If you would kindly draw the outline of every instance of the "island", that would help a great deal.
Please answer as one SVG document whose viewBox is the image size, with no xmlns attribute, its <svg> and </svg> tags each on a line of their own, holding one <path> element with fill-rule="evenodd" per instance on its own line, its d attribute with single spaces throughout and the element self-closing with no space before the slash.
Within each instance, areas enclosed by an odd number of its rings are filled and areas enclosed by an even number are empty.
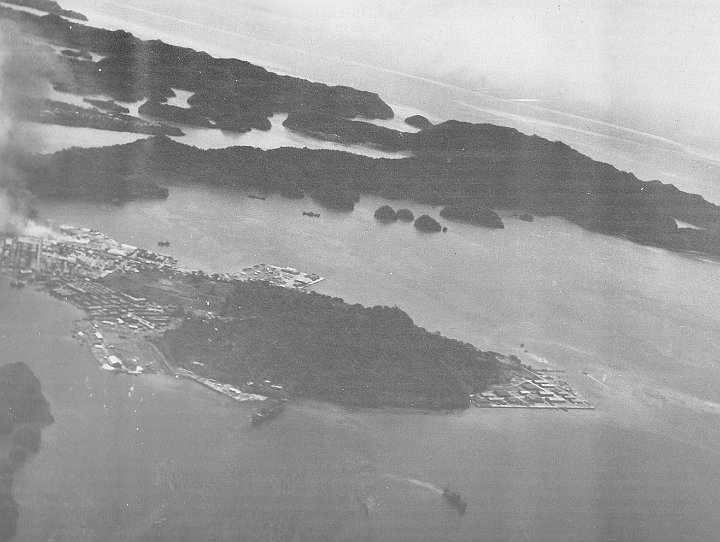
<svg viewBox="0 0 720 542">
<path fill-rule="evenodd" d="M 413 127 L 423 130 L 432 127 L 433 124 L 425 117 L 421 115 L 413 115 L 405 119 L 405 123 Z"/>
<path fill-rule="evenodd" d="M 40 446 L 42 428 L 54 422 L 49 405 L 41 390 L 41 384 L 26 363 L 16 362 L 0 366 L 0 449 L 7 450 L 7 456 L 0 458 L 0 541 L 10 540 L 15 533 L 19 516 L 19 507 L 12 494 L 13 481 L 17 472 L 26 462 L 31 454 L 36 453 Z"/>
<path fill-rule="evenodd" d="M 398 220 L 405 222 L 412 222 L 415 218 L 414 213 L 409 209 L 405 208 L 401 208 L 396 211 L 396 216 Z"/>
<path fill-rule="evenodd" d="M 442 231 L 442 226 L 433 218 L 426 214 L 424 214 L 417 218 L 414 222 L 414 227 L 420 231 L 429 232 L 433 233 Z"/>
<path fill-rule="evenodd" d="M 475 202 L 463 202 L 444 207 L 440 212 L 441 217 L 452 220 L 471 223 L 493 229 L 503 229 L 504 225 L 499 215 L 495 212 Z"/>
<path fill-rule="evenodd" d="M 397 221 L 398 217 L 395 211 L 391 206 L 387 205 L 383 205 L 375 211 L 374 216 L 378 221 L 383 222 L 389 223 Z"/>
</svg>

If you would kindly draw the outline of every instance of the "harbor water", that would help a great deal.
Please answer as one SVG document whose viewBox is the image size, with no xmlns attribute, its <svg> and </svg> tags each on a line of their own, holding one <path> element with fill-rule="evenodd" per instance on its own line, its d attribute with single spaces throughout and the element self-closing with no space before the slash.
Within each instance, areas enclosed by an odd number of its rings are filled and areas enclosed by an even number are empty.
<svg viewBox="0 0 720 542">
<path fill-rule="evenodd" d="M 472 409 L 463 413 L 349 410 L 308 401 L 289 406 L 278 419 L 253 429 L 248 422 L 249 408 L 193 383 L 160 376 L 136 378 L 100 371 L 91 357 L 68 338 L 73 310 L 41 293 L 3 289 L 3 334 L 14 337 L 9 352 L 22 352 L 42 381 L 57 421 L 46 431 L 42 451 L 24 470 L 16 486 L 22 509 L 20 540 L 200 540 L 476 540 L 481 532 L 492 540 L 691 540 L 711 538 L 720 524 L 711 510 L 718 504 L 719 376 L 715 360 L 720 313 L 707 299 L 720 290 L 717 265 L 587 232 L 555 218 L 526 223 L 504 214 L 506 230 L 494 231 L 451 223 L 448 234 L 424 235 L 407 224 L 381 225 L 371 215 L 381 201 L 364 197 L 353 213 L 334 213 L 314 206 L 309 200 L 255 199 L 240 191 L 178 185 L 166 202 L 133 202 L 122 206 L 52 202 L 41 203 L 40 213 L 58 223 L 73 221 L 101 230 L 118 240 L 149 247 L 166 238 L 181 265 L 228 272 L 261 261 L 291 266 L 327 277 L 315 290 L 365 304 L 397 304 L 420 325 L 489 349 L 514 354 L 537 366 L 565 369 L 565 378 L 596 406 L 595 412 L 567 412 Z M 440 491 L 448 483 L 470 503 L 463 517 L 446 505 Z M 310 208 L 321 213 L 319 220 L 301 215 Z M 409 204 L 418 213 L 437 210 Z M 582 373 L 605 379 L 604 387 Z"/>
</svg>

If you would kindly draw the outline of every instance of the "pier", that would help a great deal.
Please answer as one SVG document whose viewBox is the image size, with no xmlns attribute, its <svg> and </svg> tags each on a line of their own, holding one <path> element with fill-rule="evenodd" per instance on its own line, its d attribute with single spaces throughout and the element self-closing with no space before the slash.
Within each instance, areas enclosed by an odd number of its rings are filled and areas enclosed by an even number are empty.
<svg viewBox="0 0 720 542">
<path fill-rule="evenodd" d="M 213 379 L 202 377 L 184 368 L 178 368 L 175 372 L 175 374 L 194 381 L 210 389 L 234 400 L 239 402 L 254 401 L 263 401 L 268 398 L 262 395 L 244 392 L 237 388 L 229 384 L 220 383 Z"/>
</svg>

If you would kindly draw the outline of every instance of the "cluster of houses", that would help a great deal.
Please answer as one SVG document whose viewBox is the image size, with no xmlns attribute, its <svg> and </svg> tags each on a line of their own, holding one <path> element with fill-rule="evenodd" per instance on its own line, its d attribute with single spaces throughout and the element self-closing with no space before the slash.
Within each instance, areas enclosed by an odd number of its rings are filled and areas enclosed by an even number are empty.
<svg viewBox="0 0 720 542">
<path fill-rule="evenodd" d="M 150 301 L 143 297 L 137 297 L 111 289 L 95 281 L 85 278 L 69 276 L 60 276 L 51 278 L 48 285 L 51 295 L 68 301 L 77 307 L 85 310 L 92 319 L 108 326 L 125 326 L 130 330 L 150 330 L 167 325 L 171 319 L 174 308 L 160 305 Z"/>
</svg>

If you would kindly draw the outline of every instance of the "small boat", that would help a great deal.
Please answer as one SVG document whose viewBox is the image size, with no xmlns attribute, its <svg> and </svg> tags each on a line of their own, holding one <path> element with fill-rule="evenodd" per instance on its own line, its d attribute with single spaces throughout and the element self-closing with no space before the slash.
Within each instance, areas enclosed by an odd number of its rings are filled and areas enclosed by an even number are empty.
<svg viewBox="0 0 720 542">
<path fill-rule="evenodd" d="M 158 242 L 158 246 L 164 247 L 168 247 L 170 244 L 170 242 L 166 240 L 162 240 Z"/>
<path fill-rule="evenodd" d="M 251 194 L 247 196 L 250 198 L 261 200 L 266 200 L 266 198 L 264 197 L 252 194 Z"/>
<path fill-rule="evenodd" d="M 447 487 L 443 491 L 443 496 L 451 506 L 457 510 L 459 514 L 463 514 L 466 511 L 467 503 L 462 497 L 459 493 L 452 491 Z"/>
<path fill-rule="evenodd" d="M 12 281 L 11 280 L 10 285 L 11 287 L 18 288 L 24 287 L 26 284 L 26 282 L 22 280 L 18 279 L 16 279 Z"/>
<path fill-rule="evenodd" d="M 262 407 L 252 412 L 250 416 L 252 425 L 258 425 L 275 417 L 283 411 L 285 407 L 285 401 L 277 401 Z"/>
</svg>

